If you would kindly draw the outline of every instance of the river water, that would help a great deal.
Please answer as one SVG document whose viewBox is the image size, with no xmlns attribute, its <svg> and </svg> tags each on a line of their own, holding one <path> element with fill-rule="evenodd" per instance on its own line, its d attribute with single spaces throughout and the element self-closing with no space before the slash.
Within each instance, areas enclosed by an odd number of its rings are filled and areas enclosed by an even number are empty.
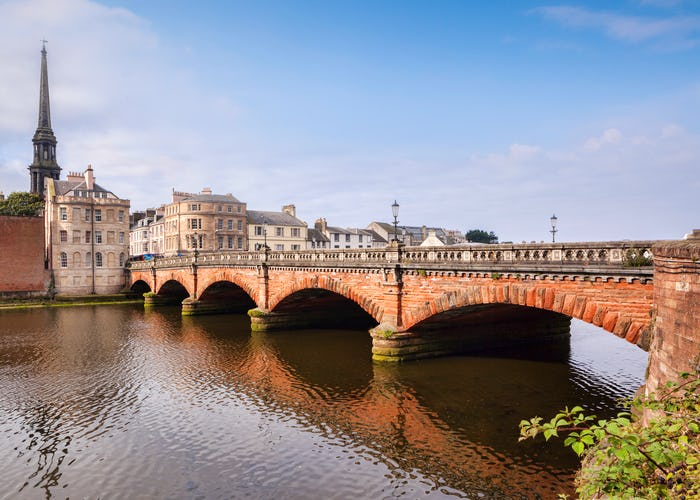
<svg viewBox="0 0 700 500">
<path fill-rule="evenodd" d="M 557 492 L 571 493 L 577 457 L 559 443 L 517 442 L 519 420 L 537 415 L 548 417 L 565 405 L 579 404 L 600 415 L 610 415 L 618 410 L 618 398 L 630 396 L 643 381 L 646 353 L 593 326 L 574 320 L 570 342 L 532 346 L 471 356 L 457 356 L 389 366 L 371 363 L 371 340 L 366 330 L 314 330 L 251 334 L 247 316 L 231 315 L 182 318 L 178 308 L 144 311 L 141 305 L 123 305 L 0 311 L 0 498 L 252 498 L 256 499 L 361 498 L 555 498 Z"/>
</svg>

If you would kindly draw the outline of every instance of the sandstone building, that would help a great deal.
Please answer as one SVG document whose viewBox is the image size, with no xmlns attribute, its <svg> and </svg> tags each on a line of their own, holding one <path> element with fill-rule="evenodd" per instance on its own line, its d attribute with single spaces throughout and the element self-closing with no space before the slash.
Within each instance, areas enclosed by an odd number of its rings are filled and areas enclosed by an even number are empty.
<svg viewBox="0 0 700 500">
<path fill-rule="evenodd" d="M 248 250 L 260 250 L 266 243 L 270 250 L 279 251 L 288 251 L 305 250 L 307 246 L 308 227 L 306 223 L 297 218 L 295 205 L 284 205 L 281 212 L 269 211 L 248 211 Z"/>
<path fill-rule="evenodd" d="M 119 197 L 96 183 L 92 168 L 88 166 L 84 174 L 70 173 L 65 181 L 46 178 L 45 193 L 46 199 L 45 216 L 47 257 L 50 269 L 53 273 L 57 293 L 69 295 L 92 294 L 107 294 L 119 292 L 125 285 L 125 264 L 128 257 L 129 212 L 130 202 Z"/>
<path fill-rule="evenodd" d="M 168 256 L 180 255 L 196 251 L 210 252 L 218 250 L 247 250 L 247 216 L 246 205 L 229 193 L 224 195 L 213 194 L 211 188 L 205 188 L 198 194 L 172 191 L 172 203 L 165 205 L 163 221 L 163 255 Z"/>
</svg>

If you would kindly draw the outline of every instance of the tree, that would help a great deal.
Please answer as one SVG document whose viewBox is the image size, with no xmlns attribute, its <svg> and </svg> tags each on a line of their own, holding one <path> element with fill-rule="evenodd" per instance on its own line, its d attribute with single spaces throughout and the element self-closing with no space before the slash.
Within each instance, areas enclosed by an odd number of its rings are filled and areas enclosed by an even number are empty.
<svg viewBox="0 0 700 500">
<path fill-rule="evenodd" d="M 479 229 L 473 229 L 466 232 L 466 238 L 469 242 L 480 243 L 485 243 L 492 244 L 498 242 L 498 238 L 493 231 L 489 232 Z"/>
<path fill-rule="evenodd" d="M 44 207 L 44 201 L 40 196 L 34 193 L 22 192 L 13 192 L 5 199 L 0 201 L 0 215 L 19 216 L 38 216 Z"/>
</svg>

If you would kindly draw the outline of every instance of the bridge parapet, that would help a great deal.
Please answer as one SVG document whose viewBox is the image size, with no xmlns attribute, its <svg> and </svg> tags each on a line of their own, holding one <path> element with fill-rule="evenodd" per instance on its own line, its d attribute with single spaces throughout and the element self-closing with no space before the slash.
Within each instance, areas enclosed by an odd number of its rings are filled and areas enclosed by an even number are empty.
<svg viewBox="0 0 700 500">
<path fill-rule="evenodd" d="M 133 270 L 186 268 L 192 266 L 203 267 L 256 267 L 264 264 L 268 266 L 299 268 L 384 268 L 398 264 L 407 272 L 468 271 L 495 273 L 529 273 L 534 277 L 544 274 L 597 275 L 603 279 L 614 276 L 633 277 L 650 281 L 653 274 L 651 248 L 657 241 L 637 241 L 543 244 L 475 244 L 441 247 L 389 247 L 385 248 L 284 251 L 225 252 L 201 253 L 196 257 L 192 255 L 162 258 L 150 261 L 132 262 L 129 267 Z"/>
</svg>

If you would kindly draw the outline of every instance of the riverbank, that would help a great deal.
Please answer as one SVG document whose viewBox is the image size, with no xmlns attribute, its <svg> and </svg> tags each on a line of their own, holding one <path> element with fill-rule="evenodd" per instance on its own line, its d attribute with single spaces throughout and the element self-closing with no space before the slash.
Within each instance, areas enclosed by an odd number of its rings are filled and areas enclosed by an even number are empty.
<svg viewBox="0 0 700 500">
<path fill-rule="evenodd" d="M 45 297 L 22 298 L 6 299 L 0 300 L 0 310 L 11 309 L 20 309 L 50 307 L 67 307 L 91 305 L 142 303 L 144 299 L 133 293 L 128 294 L 92 295 L 66 296 L 57 295 L 53 298 Z"/>
</svg>

